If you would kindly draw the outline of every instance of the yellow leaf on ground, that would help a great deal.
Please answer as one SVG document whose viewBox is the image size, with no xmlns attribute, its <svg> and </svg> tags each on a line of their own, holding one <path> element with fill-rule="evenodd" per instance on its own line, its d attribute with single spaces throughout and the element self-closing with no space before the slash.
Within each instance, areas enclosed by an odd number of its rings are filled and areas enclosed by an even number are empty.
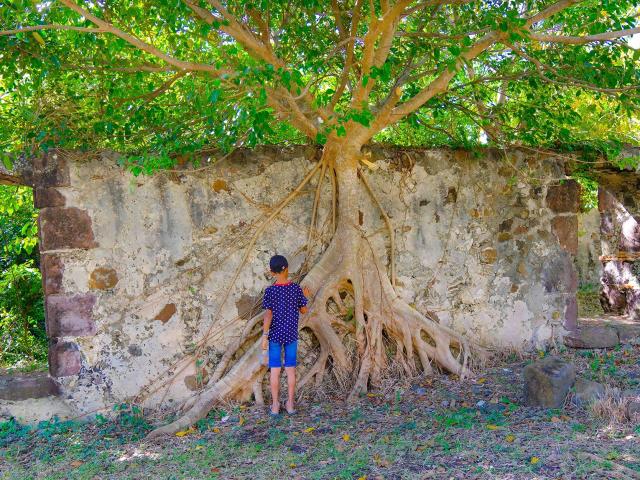
<svg viewBox="0 0 640 480">
<path fill-rule="evenodd" d="M 218 427 L 214 427 L 213 430 L 214 433 L 220 433 L 220 429 Z"/>
<path fill-rule="evenodd" d="M 515 441 L 515 436 L 510 434 L 506 436 L 505 439 L 508 443 L 511 443 Z"/>
<path fill-rule="evenodd" d="M 307 433 L 312 433 L 315 429 L 315 427 L 309 427 L 304 430 L 306 434 Z"/>
<path fill-rule="evenodd" d="M 200 450 L 204 448 L 204 446 L 202 445 L 197 445 L 195 448 L 195 450 Z"/>
<path fill-rule="evenodd" d="M 290 466 L 290 468 L 296 468 L 297 465 L 295 463 L 291 463 Z"/>
<path fill-rule="evenodd" d="M 540 459 L 538 457 L 534 456 L 532 458 L 531 456 L 530 463 L 532 464 L 536 464 L 538 463 Z"/>
<path fill-rule="evenodd" d="M 241 426 L 244 425 L 245 421 L 245 418 L 244 417 L 240 417 L 239 421 L 239 425 Z"/>
<path fill-rule="evenodd" d="M 350 439 L 350 435 L 348 434 L 344 434 L 342 437 L 343 441 L 348 442 Z"/>
<path fill-rule="evenodd" d="M 367 477 L 366 476 L 362 476 L 357 479 L 359 480 L 367 480 Z"/>
<path fill-rule="evenodd" d="M 477 380 L 477 383 L 481 384 L 485 383 L 487 379 L 483 377 L 482 377 Z"/>
<path fill-rule="evenodd" d="M 70 463 L 70 466 L 74 468 L 81 466 L 84 462 L 79 460 L 75 460 Z"/>
<path fill-rule="evenodd" d="M 499 426 L 492 424 L 487 424 L 487 429 L 492 430 L 496 430 L 500 428 Z"/>
<path fill-rule="evenodd" d="M 195 432 L 197 430 L 193 427 L 190 427 L 189 429 L 182 431 L 177 432 L 176 431 L 175 436 L 179 437 L 183 437 L 190 434 Z"/>
</svg>

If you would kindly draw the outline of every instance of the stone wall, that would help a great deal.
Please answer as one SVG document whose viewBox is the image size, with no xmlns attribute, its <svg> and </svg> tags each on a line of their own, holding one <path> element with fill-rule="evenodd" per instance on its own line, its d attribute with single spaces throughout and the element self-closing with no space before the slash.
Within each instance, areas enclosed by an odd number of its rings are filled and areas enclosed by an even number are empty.
<svg viewBox="0 0 640 480">
<path fill-rule="evenodd" d="M 640 321 L 640 194 L 640 172 L 606 171 L 599 175 L 599 207 L 601 218 L 602 270 L 603 268 L 601 302 L 605 311 L 617 314 L 625 314 Z"/>
<path fill-rule="evenodd" d="M 35 201 L 39 208 L 42 262 L 50 352 L 50 373 L 55 382 L 62 414 L 94 412 L 117 402 L 143 400 L 140 394 L 158 386 L 173 374 L 171 383 L 144 398 L 145 407 L 176 404 L 199 389 L 230 340 L 239 334 L 248 315 L 258 310 L 261 293 L 268 284 L 268 258 L 277 252 L 288 256 L 294 273 L 302 264 L 314 188 L 311 184 L 277 219 L 259 239 L 227 302 L 220 304 L 258 219 L 270 210 L 319 158 L 314 146 L 240 151 L 220 163 L 199 171 L 179 171 L 135 178 L 116 165 L 117 155 L 109 153 L 87 156 L 59 152 L 46 155 L 13 176 L 35 186 Z M 416 308 L 435 311 L 443 323 L 491 348 L 520 350 L 543 346 L 576 327 L 576 274 L 578 185 L 566 179 L 560 159 L 516 151 L 504 154 L 488 150 L 479 154 L 445 150 L 409 150 L 375 147 L 368 154 L 376 168 L 367 174 L 395 228 L 399 294 Z M 376 249 L 385 253 L 389 245 L 380 215 L 363 190 L 361 209 L 362 226 Z M 209 334 L 204 364 L 197 373 L 192 363 L 182 370 L 178 362 L 195 349 L 204 335 Z M 331 184 L 325 181 L 320 211 L 321 239 L 328 240 Z M 0 414 L 23 415 L 26 400 L 8 400 L 0 401 Z"/>
<path fill-rule="evenodd" d="M 599 210 L 595 208 L 585 212 L 578 213 L 578 252 L 576 258 L 576 266 L 578 274 L 579 285 L 584 286 L 590 286 L 599 285 L 602 274 L 602 264 L 600 260 L 601 252 L 601 243 L 600 232 L 601 222 Z"/>
</svg>

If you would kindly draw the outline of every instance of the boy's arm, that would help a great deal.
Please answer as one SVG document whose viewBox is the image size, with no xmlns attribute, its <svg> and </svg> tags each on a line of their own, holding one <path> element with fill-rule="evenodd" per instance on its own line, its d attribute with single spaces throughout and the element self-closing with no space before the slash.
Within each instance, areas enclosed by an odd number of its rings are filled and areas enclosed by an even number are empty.
<svg viewBox="0 0 640 480">
<path fill-rule="evenodd" d="M 309 288 L 305 286 L 305 287 L 302 288 L 302 292 L 305 298 L 311 297 L 310 296 L 311 294 Z M 299 308 L 299 312 L 302 314 L 306 314 L 308 312 L 308 308 L 305 304 L 305 306 Z"/>
<path fill-rule="evenodd" d="M 268 335 L 270 327 L 272 320 L 272 310 L 268 309 L 265 312 L 263 319 L 263 326 L 262 345 L 262 349 L 265 350 L 268 348 Z"/>
</svg>

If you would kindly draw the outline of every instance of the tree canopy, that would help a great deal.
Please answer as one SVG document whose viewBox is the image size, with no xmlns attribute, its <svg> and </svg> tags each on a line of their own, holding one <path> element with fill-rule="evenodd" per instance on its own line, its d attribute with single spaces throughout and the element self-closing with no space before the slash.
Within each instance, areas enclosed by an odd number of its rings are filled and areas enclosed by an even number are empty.
<svg viewBox="0 0 640 480">
<path fill-rule="evenodd" d="M 147 0 L 90 1 L 66 0 L 35 2 L 28 0 L 0 0 L 0 152 L 22 152 L 55 146 L 71 148 L 109 148 L 130 154 L 135 172 L 171 166 L 178 156 L 210 148 L 222 151 L 264 143 L 305 142 L 325 143 L 327 139 L 350 135 L 362 144 L 372 140 L 404 145 L 440 145 L 469 146 L 480 143 L 544 146 L 585 143 L 611 148 L 622 142 L 638 143 L 637 110 L 640 103 L 640 52 L 628 46 L 628 36 L 639 32 L 639 0 L 540 0 L 508 1 L 486 0 L 271 0 L 244 1 L 186 0 L 155 2 Z"/>
</svg>

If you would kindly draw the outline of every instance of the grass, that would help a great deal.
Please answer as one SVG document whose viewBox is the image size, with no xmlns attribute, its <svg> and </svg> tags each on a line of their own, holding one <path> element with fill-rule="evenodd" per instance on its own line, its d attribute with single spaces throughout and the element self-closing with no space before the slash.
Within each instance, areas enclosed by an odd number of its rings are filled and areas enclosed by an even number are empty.
<svg viewBox="0 0 640 480">
<path fill-rule="evenodd" d="M 419 380 L 421 394 L 410 388 L 364 397 L 355 405 L 348 405 L 338 399 L 300 405 L 299 414 L 273 421 L 259 408 L 241 406 L 228 410 L 215 410 L 189 434 L 149 443 L 143 439 L 151 427 L 135 406 L 119 405 L 111 418 L 98 417 L 89 423 L 50 421 L 30 428 L 13 421 L 0 422 L 0 479 L 8 479 L 186 479 L 364 479 L 471 478 L 612 478 L 626 468 L 640 473 L 639 426 L 628 424 L 611 425 L 607 420 L 594 417 L 589 410 L 568 405 L 565 409 L 537 409 L 521 405 L 521 368 L 533 358 L 517 359 L 483 372 L 482 380 L 459 382 L 445 376 Z M 569 351 L 562 353 L 576 364 L 580 375 L 594 374 L 621 387 L 640 371 L 640 353 L 637 348 L 630 353 L 624 349 L 586 354 Z M 444 408 L 444 400 L 455 399 L 455 408 Z"/>
</svg>

